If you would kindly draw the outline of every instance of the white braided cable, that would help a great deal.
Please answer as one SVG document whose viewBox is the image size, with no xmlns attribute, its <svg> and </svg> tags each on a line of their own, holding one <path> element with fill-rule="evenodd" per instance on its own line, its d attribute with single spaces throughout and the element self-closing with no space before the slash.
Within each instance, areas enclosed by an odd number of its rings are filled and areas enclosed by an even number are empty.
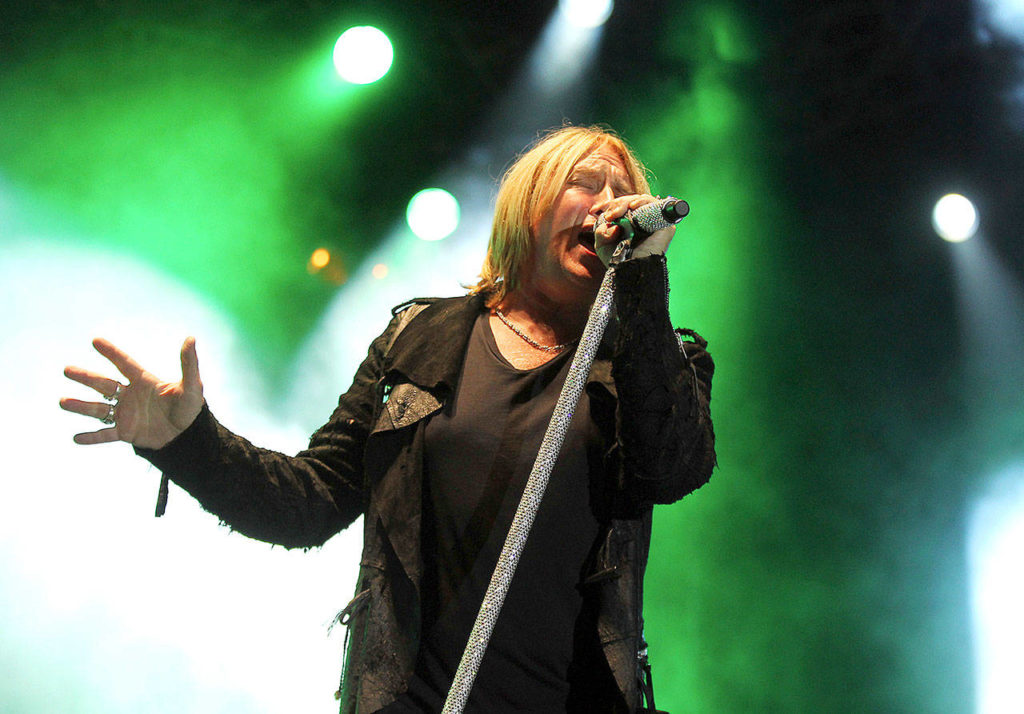
<svg viewBox="0 0 1024 714">
<path fill-rule="evenodd" d="M 470 634 L 469 639 L 445 702 L 442 714 L 462 714 L 516 568 L 565 437 L 586 383 L 590 370 L 610 317 L 614 298 L 614 267 L 607 270 L 599 290 L 575 355 L 557 402 L 508 534 Z"/>
</svg>

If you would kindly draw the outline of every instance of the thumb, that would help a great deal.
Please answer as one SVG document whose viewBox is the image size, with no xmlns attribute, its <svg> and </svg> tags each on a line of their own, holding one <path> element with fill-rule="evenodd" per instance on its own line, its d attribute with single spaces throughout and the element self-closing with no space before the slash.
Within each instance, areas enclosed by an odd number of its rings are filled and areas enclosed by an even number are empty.
<svg viewBox="0 0 1024 714">
<path fill-rule="evenodd" d="M 198 359 L 195 346 L 195 337 L 189 337 L 184 341 L 181 351 L 182 385 L 185 391 L 197 391 L 201 393 L 202 389 L 202 385 L 200 379 Z"/>
</svg>

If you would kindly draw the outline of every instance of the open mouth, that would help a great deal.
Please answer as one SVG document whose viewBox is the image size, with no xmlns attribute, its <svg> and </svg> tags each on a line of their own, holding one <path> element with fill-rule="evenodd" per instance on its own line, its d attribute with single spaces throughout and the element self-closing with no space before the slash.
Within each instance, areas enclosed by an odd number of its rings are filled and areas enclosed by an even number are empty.
<svg viewBox="0 0 1024 714">
<path fill-rule="evenodd" d="M 590 229 L 582 229 L 578 235 L 579 242 L 590 251 L 596 253 L 595 242 L 595 235 L 593 229 L 589 228 Z"/>
</svg>

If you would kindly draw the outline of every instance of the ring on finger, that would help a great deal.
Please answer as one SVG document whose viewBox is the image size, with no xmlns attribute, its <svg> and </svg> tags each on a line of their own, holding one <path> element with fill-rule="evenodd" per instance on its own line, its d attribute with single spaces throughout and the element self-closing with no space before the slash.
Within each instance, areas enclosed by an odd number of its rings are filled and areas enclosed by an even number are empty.
<svg viewBox="0 0 1024 714">
<path fill-rule="evenodd" d="M 119 381 L 116 385 L 114 392 L 108 395 L 103 395 L 103 398 L 107 401 L 116 403 L 119 399 L 124 387 Z"/>
<path fill-rule="evenodd" d="M 116 419 L 116 410 L 117 404 L 113 403 L 108 406 L 107 413 L 101 418 L 101 422 L 105 424 L 111 425 L 115 423 Z"/>
</svg>

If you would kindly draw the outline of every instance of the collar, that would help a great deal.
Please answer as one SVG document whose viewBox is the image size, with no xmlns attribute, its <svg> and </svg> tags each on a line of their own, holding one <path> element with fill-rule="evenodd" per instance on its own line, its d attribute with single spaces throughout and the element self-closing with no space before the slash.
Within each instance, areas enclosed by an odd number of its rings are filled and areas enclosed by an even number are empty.
<svg viewBox="0 0 1024 714">
<path fill-rule="evenodd" d="M 396 339 L 389 353 L 385 367 L 385 373 L 396 372 L 400 373 L 408 380 L 422 387 L 431 389 L 441 387 L 452 390 L 457 382 L 474 321 L 484 309 L 484 298 L 478 294 L 458 297 L 437 299 L 412 319 Z"/>
<path fill-rule="evenodd" d="M 385 374 L 400 373 L 411 382 L 428 389 L 443 388 L 451 392 L 457 383 L 474 322 L 485 309 L 485 300 L 480 294 L 436 299 L 412 319 L 396 339 L 388 355 L 385 370 Z M 612 348 L 617 327 L 614 317 L 610 321 L 590 372 L 588 382 L 600 384 L 614 398 L 616 391 L 611 371 Z"/>
</svg>

